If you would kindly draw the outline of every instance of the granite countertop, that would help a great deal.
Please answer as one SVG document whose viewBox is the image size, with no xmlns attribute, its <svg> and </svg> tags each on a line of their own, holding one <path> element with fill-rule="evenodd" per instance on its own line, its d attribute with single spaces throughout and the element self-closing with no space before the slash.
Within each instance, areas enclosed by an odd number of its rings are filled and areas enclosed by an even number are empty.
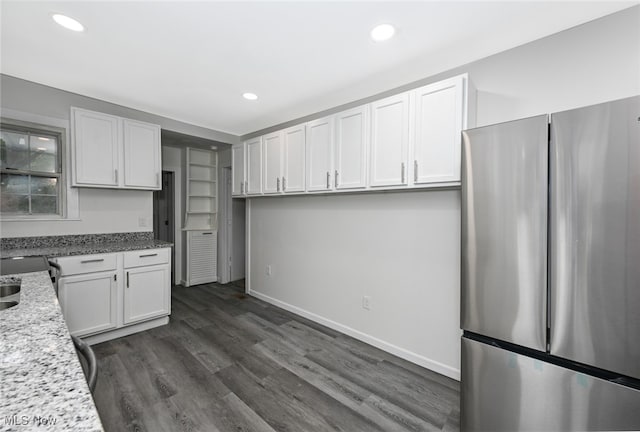
<svg viewBox="0 0 640 432">
<path fill-rule="evenodd" d="M 6 431 L 46 430 L 55 431 L 103 431 L 100 420 L 48 274 L 44 271 L 2 276 L 0 282 L 14 279 L 21 279 L 20 301 L 18 305 L 6 310 L 0 310 L 0 331 L 2 335 L 2 347 L 0 354 L 0 429 Z"/>
<path fill-rule="evenodd" d="M 172 247 L 172 243 L 159 240 L 153 238 L 153 232 L 130 232 L 125 233 L 88 234 L 51 236 L 0 238 L 0 258 L 8 258 L 34 256 L 45 256 L 49 258 L 78 255 L 86 255 L 148 249 Z"/>
<path fill-rule="evenodd" d="M 12 248 L 0 249 L 0 258 L 9 258 L 25 256 L 45 256 L 49 258 L 78 255 L 84 255 L 119 252 L 125 251 L 172 247 L 173 243 L 152 239 L 150 240 L 126 241 L 115 241 L 99 243 L 75 244 L 52 246 L 16 248 Z"/>
</svg>

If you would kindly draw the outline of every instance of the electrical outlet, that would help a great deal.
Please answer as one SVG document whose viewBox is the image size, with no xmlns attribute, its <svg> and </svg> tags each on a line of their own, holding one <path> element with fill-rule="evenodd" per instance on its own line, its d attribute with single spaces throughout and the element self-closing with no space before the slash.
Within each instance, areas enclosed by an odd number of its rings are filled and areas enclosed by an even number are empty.
<svg viewBox="0 0 640 432">
<path fill-rule="evenodd" d="M 363 296 L 362 301 L 362 307 L 367 310 L 370 310 L 371 306 L 371 297 L 369 296 Z"/>
<path fill-rule="evenodd" d="M 271 276 L 272 272 L 272 269 L 271 265 L 267 265 L 266 268 L 266 274 L 267 276 Z"/>
</svg>

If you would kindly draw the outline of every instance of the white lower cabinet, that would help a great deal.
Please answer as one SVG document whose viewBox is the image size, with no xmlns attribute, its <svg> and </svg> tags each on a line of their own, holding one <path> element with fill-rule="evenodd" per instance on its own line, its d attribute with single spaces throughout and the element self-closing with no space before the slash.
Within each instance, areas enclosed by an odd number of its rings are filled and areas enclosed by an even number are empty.
<svg viewBox="0 0 640 432">
<path fill-rule="evenodd" d="M 167 323 L 170 312 L 170 296 L 171 292 L 170 271 L 170 248 L 131 251 L 116 253 L 54 258 L 61 268 L 58 284 L 58 299 L 71 335 L 92 337 L 96 341 L 106 340 L 143 330 Z"/>
<path fill-rule="evenodd" d="M 186 259 L 187 269 L 186 279 L 184 283 L 187 287 L 200 284 L 216 282 L 218 278 L 217 271 L 217 231 L 199 231 L 193 230 L 187 232 L 187 255 Z"/>
<path fill-rule="evenodd" d="M 124 309 L 123 324 L 129 324 L 168 314 L 170 309 L 170 301 L 169 282 L 170 274 L 168 265 L 155 265 L 129 269 L 125 270 Z"/>
<path fill-rule="evenodd" d="M 82 336 L 117 328 L 117 275 L 115 271 L 61 277 L 58 286 L 58 297 L 70 334 L 77 336 Z"/>
</svg>

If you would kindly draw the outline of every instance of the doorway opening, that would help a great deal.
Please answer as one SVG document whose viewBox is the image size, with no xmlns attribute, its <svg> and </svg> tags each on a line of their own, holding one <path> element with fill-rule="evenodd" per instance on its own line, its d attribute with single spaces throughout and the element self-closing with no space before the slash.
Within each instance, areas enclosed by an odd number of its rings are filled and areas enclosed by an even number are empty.
<svg viewBox="0 0 640 432">
<path fill-rule="evenodd" d="M 153 230 L 155 238 L 175 244 L 175 203 L 174 172 L 170 171 L 162 171 L 162 189 L 153 192 Z M 171 283 L 173 284 L 175 280 L 175 247 L 171 247 Z"/>
<path fill-rule="evenodd" d="M 220 240 L 219 249 L 221 257 L 220 264 L 220 282 L 225 284 L 231 281 L 232 251 L 232 203 L 231 188 L 232 178 L 231 167 L 224 167 L 222 173 L 222 182 L 220 190 L 220 196 L 219 200 L 220 210 L 219 239 Z"/>
</svg>

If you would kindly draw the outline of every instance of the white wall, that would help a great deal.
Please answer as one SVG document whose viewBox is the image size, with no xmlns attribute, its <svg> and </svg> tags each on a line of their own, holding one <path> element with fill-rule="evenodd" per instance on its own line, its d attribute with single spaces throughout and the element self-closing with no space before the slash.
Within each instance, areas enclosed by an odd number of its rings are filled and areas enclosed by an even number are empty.
<svg viewBox="0 0 640 432">
<path fill-rule="evenodd" d="M 447 346 L 459 337 L 459 263 L 460 199 L 458 191 L 419 192 L 374 193 L 365 195 L 338 195 L 252 199 L 250 203 L 250 286 L 253 293 L 286 303 L 308 313 L 335 328 L 402 355 L 447 375 L 456 375 L 457 352 Z M 371 297 L 371 310 L 362 309 L 364 295 Z M 272 274 L 267 277 L 266 268 L 269 264 Z"/>
<path fill-rule="evenodd" d="M 459 192 L 432 191 L 428 192 L 249 199 L 249 288 L 254 295 L 306 315 L 451 377 L 459 378 L 460 359 L 459 324 Z M 477 124 L 483 125 L 567 109 L 640 94 L 640 6 L 607 17 L 406 86 L 410 88 L 467 71 L 478 89 Z M 361 301 L 364 294 L 372 296 L 372 311 L 364 311 Z M 272 277 L 265 276 L 266 264 L 274 265 Z M 328 113 L 324 112 L 304 119 L 311 119 Z"/>
<path fill-rule="evenodd" d="M 152 231 L 152 192 L 140 191 L 97 189 L 91 189 L 81 188 L 79 192 L 79 199 L 80 215 L 79 219 L 46 221 L 5 221 L 1 223 L 0 233 L 1 237 L 20 237 L 96 233 Z M 143 218 L 146 226 L 141 226 L 141 218 Z"/>
<path fill-rule="evenodd" d="M 183 258 L 184 251 L 182 230 L 183 218 L 182 204 L 183 200 L 183 160 L 182 156 L 183 150 L 174 147 L 162 146 L 162 169 L 166 171 L 172 171 L 174 174 L 174 224 L 175 228 L 174 237 L 174 252 L 175 256 L 174 283 L 178 284 L 184 279 L 183 274 Z"/>
</svg>

